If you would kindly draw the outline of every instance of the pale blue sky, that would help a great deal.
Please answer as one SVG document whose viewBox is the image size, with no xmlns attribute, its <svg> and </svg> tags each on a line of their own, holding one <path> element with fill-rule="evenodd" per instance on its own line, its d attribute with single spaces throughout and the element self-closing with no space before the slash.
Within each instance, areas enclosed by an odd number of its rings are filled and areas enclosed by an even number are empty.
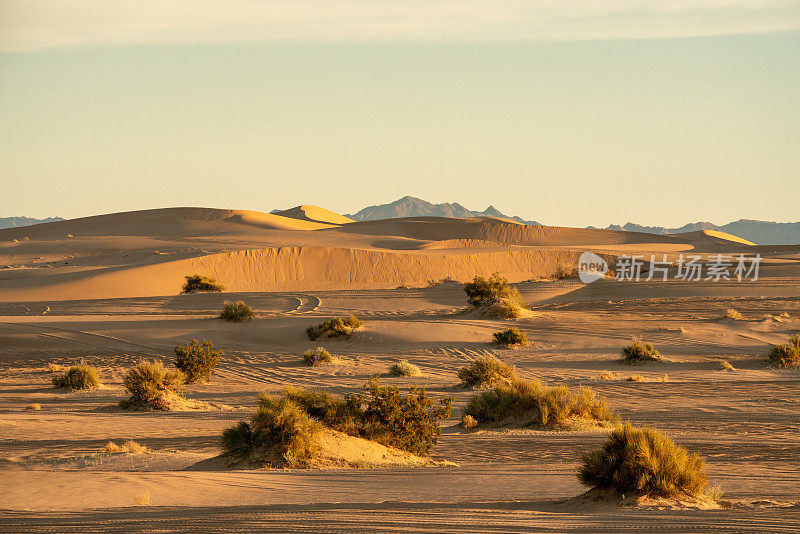
<svg viewBox="0 0 800 534">
<path fill-rule="evenodd" d="M 800 177 L 800 7 L 775 1 L 775 10 L 747 15 L 729 8 L 748 4 L 733 1 L 705 15 L 685 13 L 697 28 L 669 11 L 642 14 L 627 8 L 592 14 L 590 22 L 575 23 L 568 13 L 548 13 L 548 24 L 520 18 L 498 23 L 474 4 L 455 24 L 424 25 L 435 13 L 416 13 L 411 20 L 387 25 L 376 36 L 374 19 L 363 20 L 344 10 L 339 19 L 296 26 L 294 34 L 267 37 L 252 29 L 239 39 L 229 33 L 250 11 L 226 26 L 209 28 L 202 21 L 142 30 L 143 25 L 95 24 L 90 32 L 81 24 L 37 22 L 0 8 L 0 29 L 10 29 L 0 44 L 0 216 L 20 215 L 73 217 L 116 211 L 183 205 L 265 210 L 309 203 L 345 213 L 410 194 L 435 202 L 459 202 L 475 210 L 493 204 L 501 211 L 555 225 L 580 226 L 627 222 L 670 226 L 703 219 L 722 224 L 738 218 L 800 221 L 796 192 Z M 524 28 L 540 28 L 538 38 L 523 39 Z M 282 18 L 257 27 L 283 28 Z M 756 33 L 725 35 L 745 31 L 749 23 Z"/>
</svg>

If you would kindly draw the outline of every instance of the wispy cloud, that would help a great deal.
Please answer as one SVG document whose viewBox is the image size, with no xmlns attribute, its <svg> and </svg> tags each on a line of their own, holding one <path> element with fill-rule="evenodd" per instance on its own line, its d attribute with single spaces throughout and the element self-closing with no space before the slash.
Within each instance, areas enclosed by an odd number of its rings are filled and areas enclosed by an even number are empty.
<svg viewBox="0 0 800 534">
<path fill-rule="evenodd" d="M 667 38 L 800 30 L 800 3 L 796 0 L 526 0 L 153 0 L 0 0 L 0 51 L 19 52 L 50 48 L 82 46 L 112 46 L 145 43 L 173 43 L 257 41 L 418 41 L 422 40 L 485 41 L 529 39 L 558 40 Z"/>
</svg>

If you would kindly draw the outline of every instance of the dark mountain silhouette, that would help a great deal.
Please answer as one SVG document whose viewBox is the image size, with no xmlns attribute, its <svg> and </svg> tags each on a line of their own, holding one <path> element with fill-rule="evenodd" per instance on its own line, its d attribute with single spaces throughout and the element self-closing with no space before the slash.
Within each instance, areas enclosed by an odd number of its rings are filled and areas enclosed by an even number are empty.
<svg viewBox="0 0 800 534">
<path fill-rule="evenodd" d="M 434 204 L 415 197 L 407 196 L 390 203 L 367 207 L 354 214 L 345 215 L 357 221 L 365 221 L 383 219 L 426 216 L 464 218 L 475 217 L 497 217 L 509 219 L 521 223 L 542 226 L 537 221 L 528 221 L 516 216 L 505 215 L 494 207 L 490 206 L 483 211 L 472 211 L 457 203 L 450 203 Z"/>
</svg>

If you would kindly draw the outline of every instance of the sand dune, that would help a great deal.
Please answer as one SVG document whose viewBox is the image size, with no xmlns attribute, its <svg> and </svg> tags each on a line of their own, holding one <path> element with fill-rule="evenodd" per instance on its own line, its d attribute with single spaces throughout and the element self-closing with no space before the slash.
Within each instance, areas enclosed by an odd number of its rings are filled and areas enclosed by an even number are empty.
<svg viewBox="0 0 800 534">
<path fill-rule="evenodd" d="M 352 219 L 321 207 L 310 205 L 302 205 L 284 211 L 276 212 L 276 214 L 281 216 L 298 219 L 329 224 L 338 225 L 355 222 Z"/>
</svg>

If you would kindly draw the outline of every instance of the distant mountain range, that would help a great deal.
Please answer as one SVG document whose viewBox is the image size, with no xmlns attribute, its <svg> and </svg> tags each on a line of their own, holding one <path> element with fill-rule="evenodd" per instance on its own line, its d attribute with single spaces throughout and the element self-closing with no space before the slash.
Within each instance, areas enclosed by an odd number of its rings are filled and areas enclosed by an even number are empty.
<svg viewBox="0 0 800 534">
<path fill-rule="evenodd" d="M 611 225 L 604 229 L 622 231 L 650 233 L 664 235 L 706 230 L 715 230 L 732 234 L 758 244 L 768 245 L 793 244 L 800 244 L 800 222 L 786 223 L 741 219 L 721 226 L 708 222 L 690 223 L 678 228 L 671 228 L 651 226 L 644 226 L 629 222 L 622 226 Z M 457 203 L 448 203 L 434 204 L 412 196 L 407 196 L 390 203 L 366 207 L 356 213 L 345 215 L 356 221 L 366 221 L 382 219 L 429 216 L 462 218 L 479 217 L 498 217 L 529 225 L 542 226 L 540 222 L 504 214 L 491 205 L 482 211 L 472 211 Z M 65 220 L 59 217 L 39 219 L 27 217 L 0 217 L 0 229 L 32 225 Z"/>
<path fill-rule="evenodd" d="M 356 221 L 364 221 L 395 218 L 428 216 L 435 217 L 453 217 L 458 218 L 481 217 L 497 217 L 509 219 L 520 223 L 541 226 L 538 222 L 525 220 L 519 217 L 505 215 L 491 205 L 483 211 L 472 211 L 457 203 L 450 203 L 434 204 L 415 197 L 407 196 L 391 203 L 367 207 L 354 214 L 345 215 Z"/>
<path fill-rule="evenodd" d="M 36 224 L 60 221 L 65 219 L 58 217 L 52 217 L 41 219 L 39 219 L 21 216 L 19 217 L 10 217 L 0 218 L 0 229 L 29 226 Z"/>
<path fill-rule="evenodd" d="M 758 244 L 800 244 L 800 222 L 790 223 L 781 223 L 743 219 L 720 226 L 707 222 L 690 223 L 679 228 L 651 227 L 628 223 L 623 226 L 615 225 L 609 226 L 605 229 L 658 234 L 670 234 L 706 230 L 717 230 L 738 236 Z M 407 196 L 391 203 L 367 207 L 354 214 L 346 215 L 352 219 L 359 221 L 406 217 L 434 216 L 441 217 L 500 217 L 526 224 L 541 226 L 541 223 L 504 214 L 492 206 L 481 212 L 472 211 L 457 203 L 434 204 L 415 197 Z"/>
<path fill-rule="evenodd" d="M 757 244 L 800 244 L 800 222 L 784 223 L 742 219 L 720 226 L 707 222 L 691 223 L 678 228 L 653 227 L 643 226 L 628 222 L 624 226 L 612 225 L 606 228 L 610 230 L 621 230 L 633 232 L 642 232 L 666 235 L 687 232 L 707 230 L 715 230 L 720 231 L 738 236 Z"/>
</svg>

